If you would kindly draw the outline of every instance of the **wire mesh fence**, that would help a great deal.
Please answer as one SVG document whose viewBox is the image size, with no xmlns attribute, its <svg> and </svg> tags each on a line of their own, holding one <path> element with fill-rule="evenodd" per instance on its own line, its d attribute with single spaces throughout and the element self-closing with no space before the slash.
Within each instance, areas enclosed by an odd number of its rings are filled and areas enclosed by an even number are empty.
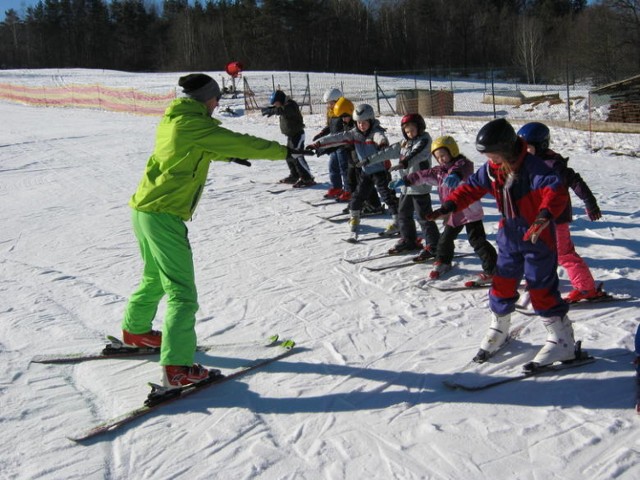
<svg viewBox="0 0 640 480">
<path fill-rule="evenodd" d="M 254 114 L 269 103 L 269 98 L 275 89 L 281 89 L 299 103 L 305 114 L 324 114 L 326 108 L 322 98 L 325 91 L 337 87 L 354 103 L 370 103 L 379 115 L 392 117 L 414 112 L 421 113 L 433 130 L 444 134 L 454 126 L 465 131 L 477 129 L 479 123 L 497 117 L 505 117 L 517 126 L 530 121 L 540 121 L 567 131 L 589 131 L 591 149 L 614 148 L 626 155 L 640 155 L 640 75 L 618 85 L 611 85 L 593 90 L 591 86 L 577 83 L 530 85 L 501 71 L 460 72 L 448 71 L 377 72 L 373 75 L 286 72 L 244 72 L 241 79 L 236 79 L 232 88 L 226 88 L 230 82 L 220 73 L 213 73 L 225 89 L 227 102 L 244 101 L 244 114 Z M 20 76 L 12 72 L 0 76 L 0 99 L 40 106 L 93 108 L 148 115 L 161 115 L 169 102 L 180 94 L 177 84 L 178 73 L 167 73 L 136 78 L 139 74 L 109 72 L 49 70 L 25 72 L 23 84 L 19 82 Z"/>
<path fill-rule="evenodd" d="M 576 83 L 554 84 L 528 84 L 509 77 L 504 71 L 485 70 L 458 76 L 452 70 L 448 76 L 437 76 L 435 72 L 422 71 L 400 72 L 376 72 L 373 76 L 341 74 L 280 73 L 245 74 L 244 81 L 245 108 L 247 113 L 252 113 L 268 103 L 269 97 L 275 89 L 280 89 L 296 100 L 303 109 L 310 113 L 324 112 L 322 96 L 328 88 L 339 88 L 345 97 L 356 103 L 370 103 L 380 115 L 402 115 L 406 113 L 419 113 L 426 117 L 454 117 L 464 119 L 484 119 L 502 117 L 516 120 L 552 122 L 584 130 L 613 131 L 640 133 L 640 101 L 615 100 L 609 95 L 591 93 L 589 85 Z"/>
</svg>

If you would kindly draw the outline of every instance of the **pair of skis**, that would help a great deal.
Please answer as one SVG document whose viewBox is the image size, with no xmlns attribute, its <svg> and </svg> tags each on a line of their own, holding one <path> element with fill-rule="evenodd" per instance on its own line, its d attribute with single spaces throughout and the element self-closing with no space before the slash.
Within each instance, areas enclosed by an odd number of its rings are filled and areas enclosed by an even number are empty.
<svg viewBox="0 0 640 480">
<path fill-rule="evenodd" d="M 581 340 L 576 343 L 575 355 L 574 358 L 563 362 L 559 362 L 549 365 L 540 366 L 532 362 L 524 365 L 522 372 L 514 375 L 500 377 L 482 375 L 482 382 L 472 382 L 461 380 L 457 380 L 455 376 L 459 376 L 464 372 L 465 368 L 455 374 L 448 380 L 444 380 L 443 384 L 450 389 L 471 392 L 486 390 L 491 388 L 541 375 L 557 373 L 570 369 L 578 368 L 595 362 L 597 359 L 581 349 Z M 507 342 L 501 346 L 499 350 L 493 353 L 490 358 L 494 356 L 508 344 L 511 339 L 517 338 L 524 325 L 523 325 L 516 331 L 510 332 Z M 469 365 L 474 364 L 471 361 Z"/>
<path fill-rule="evenodd" d="M 115 430 L 166 405 L 187 397 L 200 391 L 241 377 L 294 353 L 295 342 L 291 340 L 279 341 L 278 335 L 272 335 L 264 342 L 250 342 L 199 346 L 197 351 L 208 351 L 216 348 L 233 347 L 250 347 L 261 346 L 265 347 L 260 356 L 244 365 L 224 375 L 217 370 L 212 370 L 209 378 L 201 382 L 180 387 L 169 389 L 150 382 L 151 391 L 141 406 L 102 422 L 88 429 L 66 437 L 75 442 L 82 442 Z M 88 360 L 115 358 L 132 358 L 157 354 L 159 349 L 142 349 L 127 347 L 118 339 L 114 337 L 108 337 L 110 343 L 100 352 L 93 354 L 76 353 L 55 355 L 43 355 L 33 358 L 32 363 L 75 363 Z"/>
</svg>

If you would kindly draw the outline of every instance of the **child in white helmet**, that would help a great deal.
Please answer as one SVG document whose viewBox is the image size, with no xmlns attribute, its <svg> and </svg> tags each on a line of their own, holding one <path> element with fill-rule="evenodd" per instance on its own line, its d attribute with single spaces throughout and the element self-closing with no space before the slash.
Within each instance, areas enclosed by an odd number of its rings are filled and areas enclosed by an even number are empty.
<svg viewBox="0 0 640 480">
<path fill-rule="evenodd" d="M 320 138 L 308 147 L 314 150 L 326 149 L 346 145 L 352 145 L 360 161 L 364 160 L 371 155 L 389 144 L 384 129 L 375 117 L 375 113 L 372 106 L 368 104 L 359 104 L 354 111 L 353 118 L 356 123 L 356 128 L 348 131 L 327 136 Z M 395 226 L 397 221 L 398 207 L 398 200 L 393 190 L 389 189 L 388 184 L 391 179 L 389 171 L 390 161 L 363 167 L 361 171 L 357 188 L 352 197 L 349 206 L 351 214 L 350 226 L 353 240 L 357 240 L 359 230 L 361 211 L 374 188 L 391 211 Z"/>
</svg>

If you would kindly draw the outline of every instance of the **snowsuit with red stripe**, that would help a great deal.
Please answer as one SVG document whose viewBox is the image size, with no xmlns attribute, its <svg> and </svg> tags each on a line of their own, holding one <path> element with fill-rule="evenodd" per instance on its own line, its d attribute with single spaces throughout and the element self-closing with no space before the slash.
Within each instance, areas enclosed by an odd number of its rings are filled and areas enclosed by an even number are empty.
<svg viewBox="0 0 640 480">
<path fill-rule="evenodd" d="M 487 194 L 492 194 L 496 199 L 497 206 L 501 214 L 497 236 L 498 256 L 496 271 L 489 294 L 490 308 L 496 315 L 505 315 L 513 312 L 519 296 L 517 290 L 523 276 L 528 286 L 533 308 L 542 317 L 566 316 L 569 307 L 562 299 L 558 289 L 557 256 L 554 221 L 543 230 L 537 242 L 525 241 L 523 237 L 536 218 L 541 213 L 550 219 L 555 219 L 562 213 L 568 200 L 567 190 L 559 176 L 539 158 L 527 153 L 525 141 L 518 139 L 519 156 L 514 163 L 515 174 L 506 175 L 499 165 L 490 160 L 481 167 L 447 198 L 447 202 L 454 202 L 456 210 L 464 209 Z"/>
</svg>

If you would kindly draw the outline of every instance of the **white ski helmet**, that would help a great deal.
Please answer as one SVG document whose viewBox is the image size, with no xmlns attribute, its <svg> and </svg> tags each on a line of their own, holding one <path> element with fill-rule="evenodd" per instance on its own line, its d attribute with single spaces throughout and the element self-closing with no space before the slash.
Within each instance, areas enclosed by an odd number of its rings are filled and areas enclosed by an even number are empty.
<svg viewBox="0 0 640 480">
<path fill-rule="evenodd" d="M 375 114 L 374 110 L 372 106 L 368 104 L 360 104 L 356 106 L 353 115 L 353 119 L 356 121 L 373 121 L 375 118 Z"/>
<path fill-rule="evenodd" d="M 335 88 L 330 88 L 325 91 L 323 95 L 323 101 L 324 103 L 328 103 L 333 101 L 337 101 L 341 96 L 342 98 L 342 93 L 339 89 Z"/>
</svg>

